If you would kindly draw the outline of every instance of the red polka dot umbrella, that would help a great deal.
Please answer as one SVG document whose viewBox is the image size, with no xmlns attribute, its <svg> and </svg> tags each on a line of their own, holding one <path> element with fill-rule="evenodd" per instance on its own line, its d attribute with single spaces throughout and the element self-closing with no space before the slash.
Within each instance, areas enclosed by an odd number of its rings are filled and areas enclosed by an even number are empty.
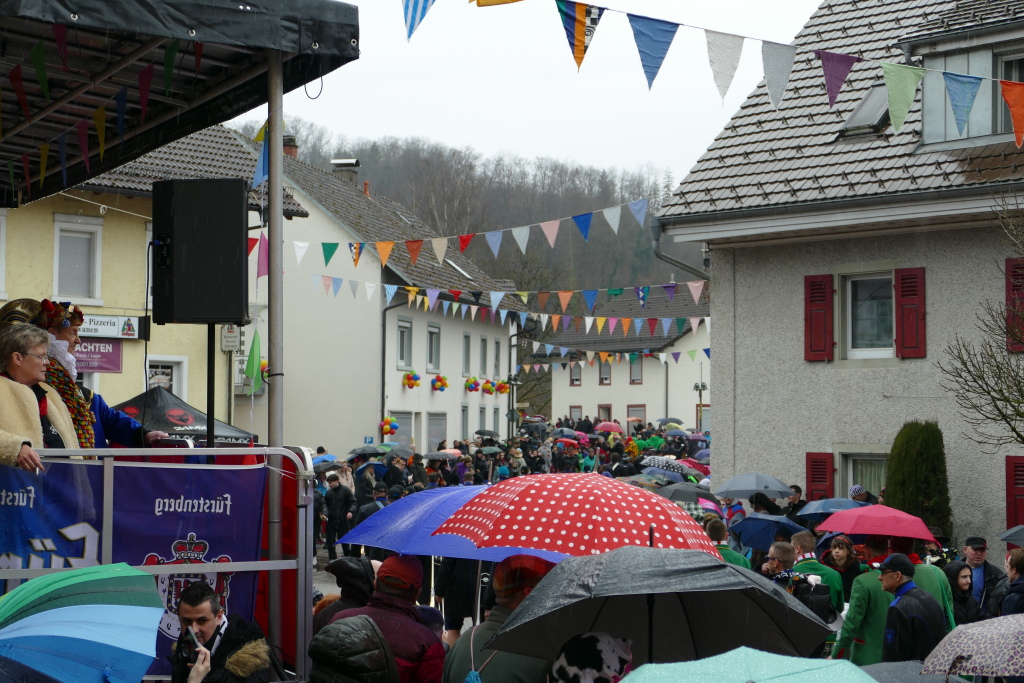
<svg viewBox="0 0 1024 683">
<path fill-rule="evenodd" d="M 432 533 L 461 535 L 480 547 L 515 547 L 549 550 L 575 556 L 592 555 L 631 545 L 700 550 L 717 557 L 721 557 L 701 527 L 686 513 L 668 499 L 611 478 L 593 474 L 548 474 L 515 477 L 492 486 L 469 501 Z"/>
</svg>

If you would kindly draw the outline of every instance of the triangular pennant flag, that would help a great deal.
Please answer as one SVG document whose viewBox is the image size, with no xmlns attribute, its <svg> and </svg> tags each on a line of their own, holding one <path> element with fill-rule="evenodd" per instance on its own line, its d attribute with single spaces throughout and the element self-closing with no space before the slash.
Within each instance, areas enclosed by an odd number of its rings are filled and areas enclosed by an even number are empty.
<svg viewBox="0 0 1024 683">
<path fill-rule="evenodd" d="M 488 245 L 493 253 L 495 258 L 497 259 L 503 235 L 503 231 L 499 231 L 486 232 L 485 235 Z"/>
<path fill-rule="evenodd" d="M 447 316 L 449 313 L 451 305 L 447 300 L 441 300 L 441 304 L 444 316 Z"/>
<path fill-rule="evenodd" d="M 413 34 L 419 26 L 434 3 L 435 0 L 403 0 L 403 6 L 405 23 L 407 32 L 407 40 L 411 40 Z"/>
<path fill-rule="evenodd" d="M 353 260 L 354 266 L 358 267 L 359 260 L 365 246 L 365 243 L 359 242 L 361 243 L 348 243 L 349 250 Z M 325 251 L 325 258 L 326 256 L 326 249 Z"/>
<path fill-rule="evenodd" d="M 202 56 L 203 55 L 204 43 L 202 42 L 194 42 L 193 45 L 195 68 L 197 73 L 201 72 Z"/>
<path fill-rule="evenodd" d="M 309 242 L 303 242 L 297 241 L 293 243 L 296 259 L 297 264 L 301 264 L 310 244 Z"/>
<path fill-rule="evenodd" d="M 519 324 L 520 328 L 525 327 L 526 321 L 528 316 L 528 312 L 519 312 Z"/>
<path fill-rule="evenodd" d="M 594 317 L 590 316 L 584 316 L 585 325 L 585 329 L 587 334 L 589 334 L 594 322 Z"/>
<path fill-rule="evenodd" d="M 1020 148 L 1024 137 L 1024 83 L 1015 82 L 1000 80 L 1002 97 L 1009 107 L 1017 147 Z"/>
<path fill-rule="evenodd" d="M 687 353 L 691 360 L 691 361 L 695 361 L 697 351 L 695 350 L 688 350 Z"/>
<path fill-rule="evenodd" d="M 174 71 L 174 63 L 180 43 L 177 39 L 172 39 L 165 49 L 164 60 L 164 80 L 165 96 L 170 97 Z"/>
<path fill-rule="evenodd" d="M 251 252 L 256 246 L 259 242 L 259 237 L 250 237 L 246 239 L 248 240 L 247 250 L 247 254 L 251 256 Z"/>
<path fill-rule="evenodd" d="M 503 292 L 496 291 L 492 291 L 490 294 L 491 308 L 492 310 L 497 309 L 501 302 L 504 295 Z"/>
<path fill-rule="evenodd" d="M 609 326 L 609 334 L 613 334 L 617 325 L 619 321 L 619 318 L 611 317 L 608 318 Z"/>
<path fill-rule="evenodd" d="M 562 313 L 565 313 L 568 305 L 574 293 L 575 292 L 571 290 L 566 291 L 558 291 L 558 297 L 561 305 Z"/>
<path fill-rule="evenodd" d="M 61 168 L 63 184 L 67 187 L 67 165 L 66 142 L 66 133 L 61 133 L 58 137 L 58 158 Z"/>
<path fill-rule="evenodd" d="M 646 307 L 647 300 L 649 292 L 649 287 L 634 287 L 635 292 L 639 302 L 642 309 Z"/>
<path fill-rule="evenodd" d="M 420 296 L 422 297 L 418 297 L 418 304 L 422 304 L 422 306 L 424 311 L 428 310 L 429 302 L 429 301 L 426 297 Z"/>
<path fill-rule="evenodd" d="M 659 361 L 663 364 L 665 364 L 667 359 L 667 354 L 665 353 L 659 353 L 658 355 Z"/>
<path fill-rule="evenodd" d="M 437 301 L 440 291 L 439 289 L 426 288 L 426 293 L 428 301 L 428 308 L 433 310 Z"/>
<path fill-rule="evenodd" d="M 67 40 L 68 26 L 56 23 L 51 25 L 52 32 L 54 34 L 59 56 L 64 72 L 67 73 L 69 69 L 68 60 Z"/>
<path fill-rule="evenodd" d="M 912 105 L 916 97 L 917 88 L 924 76 L 925 72 L 923 68 L 885 62 L 881 62 L 883 75 L 887 90 L 889 115 L 895 132 L 900 131 Z"/>
<path fill-rule="evenodd" d="M 715 82 L 723 101 L 731 84 L 739 63 L 744 40 L 742 36 L 718 32 L 705 29 L 705 33 L 710 66 L 712 70 Z"/>
<path fill-rule="evenodd" d="M 710 334 L 710 330 L 711 318 L 709 317 L 704 317 L 704 322 L 706 330 L 709 336 Z"/>
<path fill-rule="evenodd" d="M 269 275 L 269 244 L 266 234 L 261 231 L 259 239 L 259 244 L 257 260 L 257 278 Z"/>
<path fill-rule="evenodd" d="M 554 349 L 554 345 L 552 344 L 544 344 L 546 353 L 548 356 L 552 355 Z"/>
<path fill-rule="evenodd" d="M 51 100 L 49 89 L 46 65 L 46 60 L 45 45 L 43 41 L 39 41 L 29 52 L 29 57 L 34 67 L 39 85 L 43 95 L 47 100 Z"/>
<path fill-rule="evenodd" d="M 711 355 L 711 349 L 709 348 L 704 348 L 703 350 L 704 352 L 707 356 L 710 361 Z"/>
<path fill-rule="evenodd" d="M 615 206 L 603 210 L 603 215 L 614 233 L 618 233 L 619 224 L 621 216 L 621 206 Z"/>
<path fill-rule="evenodd" d="M 700 280 L 696 281 L 686 282 L 696 305 L 699 301 L 705 282 L 704 280 Z"/>
<path fill-rule="evenodd" d="M 409 295 L 410 300 L 420 291 L 419 287 L 407 286 L 404 288 Z"/>
<path fill-rule="evenodd" d="M 649 199 L 640 199 L 630 202 L 628 205 L 632 214 L 641 227 L 645 226 L 649 203 Z"/>
<path fill-rule="evenodd" d="M 349 279 L 349 283 L 351 292 L 353 297 L 356 298 L 359 286 L 359 281 L 351 279 Z"/>
<path fill-rule="evenodd" d="M 138 77 L 139 102 L 140 112 L 140 122 L 145 122 L 152 81 L 154 76 L 154 64 L 151 63 L 139 72 Z"/>
<path fill-rule="evenodd" d="M 561 220 L 559 219 L 540 223 L 540 226 L 548 241 L 550 246 L 554 248 L 557 235 L 560 226 Z"/>
<path fill-rule="evenodd" d="M 522 300 L 522 301 L 525 306 L 528 302 L 529 292 L 525 291 L 518 291 L 514 293 Z"/>
<path fill-rule="evenodd" d="M 321 242 L 323 259 L 324 261 L 325 267 L 329 264 L 336 252 L 340 244 L 336 242 Z M 358 255 L 353 252 L 353 258 L 358 266 Z M 350 250 L 353 245 L 350 244 Z"/>
<path fill-rule="evenodd" d="M 672 318 L 661 318 L 662 328 L 662 336 L 667 338 L 669 331 L 672 324 Z"/>
<path fill-rule="evenodd" d="M 88 120 L 82 119 L 76 123 L 80 151 L 87 172 L 90 172 L 89 150 L 88 143 Z"/>
<path fill-rule="evenodd" d="M 551 292 L 543 291 L 538 291 L 536 294 L 540 310 L 542 311 L 546 309 L 548 300 Z"/>
<path fill-rule="evenodd" d="M 625 317 L 621 319 L 623 331 L 623 335 L 626 336 L 628 335 L 628 331 L 630 327 L 632 322 L 632 318 L 625 318 Z"/>
<path fill-rule="evenodd" d="M 539 315 L 540 321 L 540 331 L 546 329 L 548 321 L 550 316 L 544 312 Z"/>
<path fill-rule="evenodd" d="M 863 60 L 857 56 L 818 50 L 814 50 L 814 55 L 821 61 L 830 108 L 834 106 L 842 87 L 845 82 L 850 71 L 855 63 Z"/>
<path fill-rule="evenodd" d="M 340 290 L 344 281 L 344 278 L 338 277 L 324 276 L 326 282 L 328 282 L 333 290 L 333 294 L 336 298 Z"/>
<path fill-rule="evenodd" d="M 30 198 L 32 197 L 31 178 L 29 163 L 29 155 L 26 153 L 21 156 L 22 162 L 24 181 L 28 196 Z"/>
<path fill-rule="evenodd" d="M 412 265 L 415 266 L 423 244 L 423 240 L 407 240 L 405 243 Z"/>
<path fill-rule="evenodd" d="M 473 298 L 475 303 L 479 305 L 483 292 L 481 291 L 470 291 L 469 294 Z"/>
<path fill-rule="evenodd" d="M 702 319 L 698 317 L 690 318 L 690 324 L 694 333 L 696 333 L 698 329 L 699 325 Z"/>
<path fill-rule="evenodd" d="M 648 318 L 647 323 L 650 337 L 653 337 L 658 322 L 658 318 Z"/>
<path fill-rule="evenodd" d="M 635 336 L 639 337 L 641 335 L 643 324 L 643 318 L 633 318 L 633 327 Z"/>
<path fill-rule="evenodd" d="M 603 330 L 603 328 L 607 320 L 607 317 L 597 317 L 596 320 L 597 329 L 597 333 L 600 334 Z"/>
<path fill-rule="evenodd" d="M 464 252 L 472 240 L 476 233 L 471 233 L 469 234 L 458 235 L 459 249 L 460 253 Z"/>
<path fill-rule="evenodd" d="M 31 122 L 31 113 L 24 88 L 22 72 L 22 68 L 20 64 L 9 71 L 7 76 L 12 85 L 19 103 L 27 121 Z"/>
<path fill-rule="evenodd" d="M 676 282 L 668 284 L 662 285 L 662 287 L 669 300 L 669 301 L 673 301 L 677 286 Z"/>
<path fill-rule="evenodd" d="M 593 313 L 596 303 L 597 296 L 598 294 L 598 290 L 584 290 L 583 293 L 588 309 Z"/>
<path fill-rule="evenodd" d="M 678 24 L 648 17 L 628 14 L 628 19 L 631 26 L 643 69 L 650 89 L 660 69 L 678 28 Z"/>
<path fill-rule="evenodd" d="M 564 358 L 566 354 L 567 354 L 569 349 L 566 347 L 559 347 L 559 350 L 560 356 Z"/>
<path fill-rule="evenodd" d="M 245 369 L 243 374 L 251 380 L 251 385 L 249 393 L 250 396 L 259 391 L 262 386 L 261 352 L 260 337 L 258 329 L 254 329 L 253 333 Z"/>
<path fill-rule="evenodd" d="M 431 244 L 439 264 L 443 264 L 443 262 L 448 245 L 448 238 L 445 237 L 431 238 Z"/>
<path fill-rule="evenodd" d="M 596 351 L 586 351 L 586 356 L 587 354 L 588 361 L 592 363 L 596 355 Z"/>
<path fill-rule="evenodd" d="M 538 374 L 541 370 L 541 364 L 537 363 L 533 364 L 533 371 Z"/>
<path fill-rule="evenodd" d="M 563 0 L 555 0 L 569 44 L 576 64 L 580 68 L 583 60 L 603 13 L 604 8 Z"/>
<path fill-rule="evenodd" d="M 476 305 L 471 305 L 469 306 L 470 310 L 470 315 L 471 321 L 475 320 L 475 316 L 479 307 Z"/>
<path fill-rule="evenodd" d="M 45 142 L 40 147 L 40 164 L 39 183 L 41 188 L 45 178 L 50 148 L 50 142 Z"/>
<path fill-rule="evenodd" d="M 984 79 L 979 77 L 948 72 L 943 72 L 947 93 L 960 137 L 963 136 L 974 103 L 980 87 Z"/>
<path fill-rule="evenodd" d="M 92 118 L 96 128 L 99 145 L 99 150 L 100 160 L 102 161 L 104 157 L 105 149 L 106 117 L 105 106 L 101 106 L 94 110 Z"/>
<path fill-rule="evenodd" d="M 541 342 L 535 340 L 532 342 L 533 346 L 533 350 L 534 354 L 538 354 L 541 344 Z"/>
<path fill-rule="evenodd" d="M 384 287 L 385 288 L 386 304 L 390 305 L 393 298 L 397 292 L 398 286 L 391 284 L 385 284 Z"/>
<path fill-rule="evenodd" d="M 124 144 L 125 125 L 127 101 L 127 86 L 123 86 L 115 96 L 116 110 L 116 126 L 120 142 Z"/>
<path fill-rule="evenodd" d="M 607 360 L 609 356 L 609 352 L 598 352 L 599 359 L 601 363 L 605 363 Z"/>
<path fill-rule="evenodd" d="M 552 331 L 556 331 L 561 321 L 563 316 L 560 314 L 551 314 L 551 323 Z"/>
<path fill-rule="evenodd" d="M 321 280 L 321 276 L 313 273 L 309 273 L 311 287 L 314 292 L 318 291 Z"/>
<path fill-rule="evenodd" d="M 507 309 L 499 309 L 500 319 L 503 326 L 506 324 L 506 319 L 509 312 Z"/>
<path fill-rule="evenodd" d="M 796 52 L 796 47 L 791 45 L 785 45 L 768 41 L 762 41 L 762 59 L 766 86 L 770 100 L 777 109 L 780 105 L 791 75 L 794 64 Z"/>
<path fill-rule="evenodd" d="M 371 301 L 376 289 L 377 283 L 365 282 L 364 286 L 366 290 L 366 295 L 367 301 Z"/>
<path fill-rule="evenodd" d="M 671 355 L 677 364 L 679 360 L 681 355 L 681 352 L 671 352 Z"/>
<path fill-rule="evenodd" d="M 332 282 L 337 281 L 334 290 L 334 295 L 337 296 L 337 292 L 341 284 L 341 278 L 333 278 L 328 275 L 321 275 L 321 282 L 325 295 L 331 292 Z"/>
<path fill-rule="evenodd" d="M 577 226 L 584 238 L 584 240 L 588 242 L 589 231 L 593 213 L 586 213 L 578 215 L 572 217 Z"/>
<path fill-rule="evenodd" d="M 623 288 L 615 288 L 613 289 L 607 289 L 606 291 L 609 297 L 613 299 L 623 294 Z"/>
<path fill-rule="evenodd" d="M 562 328 L 563 332 L 567 331 L 573 319 L 571 316 L 562 316 Z"/>
<path fill-rule="evenodd" d="M 381 261 L 381 268 L 385 267 L 387 261 L 390 256 L 395 243 L 394 241 L 378 241 L 375 245 Z"/>
<path fill-rule="evenodd" d="M 457 304 L 458 307 L 461 312 L 461 316 L 463 320 L 465 319 L 466 313 L 468 309 L 468 305 L 466 304 Z"/>
<path fill-rule="evenodd" d="M 530 233 L 530 226 L 523 226 L 511 229 L 512 235 L 524 255 L 526 253 L 527 245 Z"/>
</svg>

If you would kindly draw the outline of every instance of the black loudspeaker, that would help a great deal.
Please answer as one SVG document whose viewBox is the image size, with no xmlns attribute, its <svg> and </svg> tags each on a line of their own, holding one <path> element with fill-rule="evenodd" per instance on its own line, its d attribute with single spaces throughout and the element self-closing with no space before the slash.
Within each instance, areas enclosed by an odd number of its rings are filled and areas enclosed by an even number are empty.
<svg viewBox="0 0 1024 683">
<path fill-rule="evenodd" d="M 152 277 L 153 319 L 155 323 L 246 324 L 248 291 L 247 256 L 248 188 L 244 179 L 163 180 L 153 183 L 153 224 Z"/>
</svg>

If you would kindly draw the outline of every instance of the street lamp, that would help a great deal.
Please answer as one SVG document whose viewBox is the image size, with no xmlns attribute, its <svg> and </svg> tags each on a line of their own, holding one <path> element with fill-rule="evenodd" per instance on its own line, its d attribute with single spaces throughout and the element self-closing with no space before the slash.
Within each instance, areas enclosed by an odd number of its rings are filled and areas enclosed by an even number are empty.
<svg viewBox="0 0 1024 683">
<path fill-rule="evenodd" d="M 698 431 L 703 431 L 702 413 L 703 403 L 703 393 L 708 390 L 708 385 L 702 381 L 694 384 L 693 389 L 694 391 L 698 392 L 698 426 L 697 424 Z"/>
<path fill-rule="evenodd" d="M 517 434 L 516 428 L 519 421 L 519 416 L 515 406 L 515 401 L 516 389 L 524 383 L 519 378 L 519 373 L 512 374 L 510 373 L 505 381 L 510 387 L 509 393 L 507 419 L 508 417 L 509 427 L 508 442 L 511 443 L 513 439 Z"/>
</svg>

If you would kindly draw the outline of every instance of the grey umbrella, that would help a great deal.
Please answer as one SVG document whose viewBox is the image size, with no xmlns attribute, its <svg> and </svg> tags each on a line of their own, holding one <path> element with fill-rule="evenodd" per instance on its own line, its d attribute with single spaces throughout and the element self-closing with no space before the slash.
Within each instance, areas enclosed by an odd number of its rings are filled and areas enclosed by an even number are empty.
<svg viewBox="0 0 1024 683">
<path fill-rule="evenodd" d="M 688 482 L 683 482 L 667 486 L 654 490 L 657 495 L 661 495 L 675 502 L 686 502 L 697 503 L 701 500 L 707 500 L 719 505 L 719 499 L 706 489 L 696 484 Z"/>
<path fill-rule="evenodd" d="M 956 676 L 952 676 L 948 678 L 944 675 L 935 674 L 931 675 L 921 673 L 923 663 L 919 661 L 904 661 L 902 662 L 892 662 L 875 664 L 863 666 L 862 670 L 876 680 L 882 683 L 943 683 L 947 680 L 952 683 L 967 683 L 966 679 Z"/>
<path fill-rule="evenodd" d="M 349 455 L 379 455 L 388 452 L 384 449 L 371 445 L 365 445 L 353 449 L 348 452 Z"/>
<path fill-rule="evenodd" d="M 567 428 L 558 428 L 552 432 L 552 436 L 557 439 L 558 438 L 568 438 L 578 440 L 580 436 L 574 430 Z"/>
<path fill-rule="evenodd" d="M 999 539 L 1018 546 L 1024 546 L 1024 525 L 1018 525 L 1007 530 L 998 536 Z"/>
<path fill-rule="evenodd" d="M 719 497 L 732 498 L 750 498 L 754 493 L 761 492 L 771 499 L 785 498 L 791 496 L 793 493 L 789 485 L 773 476 L 759 473 L 748 473 L 735 476 L 727 480 L 713 492 Z"/>
<path fill-rule="evenodd" d="M 405 446 L 397 446 L 390 451 L 388 455 L 404 458 L 406 459 L 414 455 L 414 451 L 412 448 Z"/>
<path fill-rule="evenodd" d="M 753 572 L 722 561 L 702 551 L 625 546 L 603 554 L 566 558 L 536 586 L 486 647 L 554 661 L 562 644 L 575 635 L 591 631 L 604 631 L 613 636 L 633 640 L 633 667 L 649 662 L 687 661 L 718 654 L 743 646 L 781 654 L 808 656 L 823 642 L 829 630 L 822 621 L 783 588 Z M 731 615 L 742 627 L 721 629 L 721 615 Z"/>
<path fill-rule="evenodd" d="M 484 436 L 485 437 L 497 438 L 501 435 L 497 432 L 492 430 L 480 429 L 475 432 L 476 435 Z"/>
</svg>

